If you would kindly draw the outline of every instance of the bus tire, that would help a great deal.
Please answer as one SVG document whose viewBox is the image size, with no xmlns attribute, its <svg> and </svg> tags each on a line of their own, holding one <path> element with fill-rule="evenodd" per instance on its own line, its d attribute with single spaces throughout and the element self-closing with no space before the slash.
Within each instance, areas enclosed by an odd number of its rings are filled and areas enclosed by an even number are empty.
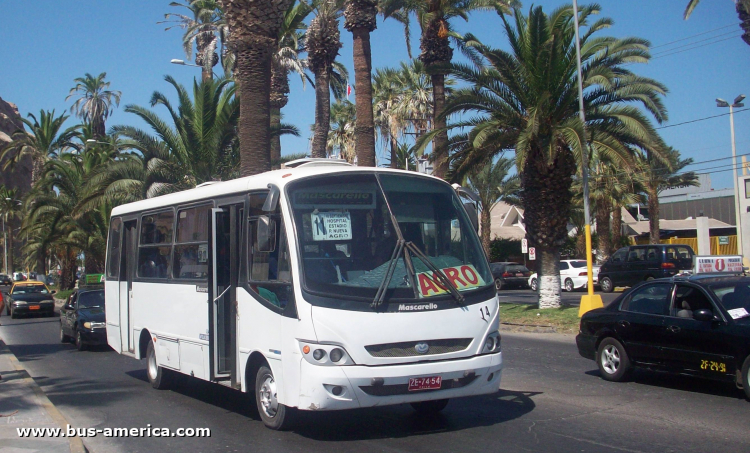
<svg viewBox="0 0 750 453">
<path fill-rule="evenodd" d="M 439 400 L 435 400 L 419 402 L 411 403 L 412 408 L 418 413 L 423 415 L 436 414 L 443 410 L 449 404 L 449 399 L 441 399 Z"/>
<path fill-rule="evenodd" d="M 147 362 L 147 375 L 152 387 L 159 390 L 163 390 L 169 388 L 171 374 L 169 371 L 158 365 L 156 358 L 153 342 L 149 341 L 146 354 Z"/>
<path fill-rule="evenodd" d="M 290 428 L 293 421 L 293 409 L 278 403 L 276 383 L 272 371 L 266 364 L 260 367 L 256 376 L 255 387 L 255 396 L 257 408 L 263 422 L 270 429 L 282 431 Z"/>
</svg>

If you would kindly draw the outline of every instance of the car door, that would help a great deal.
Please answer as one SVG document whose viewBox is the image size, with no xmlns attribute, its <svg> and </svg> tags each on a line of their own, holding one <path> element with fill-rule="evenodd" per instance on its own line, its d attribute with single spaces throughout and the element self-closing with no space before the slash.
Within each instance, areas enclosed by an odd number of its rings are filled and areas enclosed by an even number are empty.
<svg viewBox="0 0 750 453">
<path fill-rule="evenodd" d="M 661 364 L 662 356 L 659 337 L 664 334 L 664 321 L 669 314 L 673 284 L 666 282 L 659 282 L 646 284 L 635 289 L 624 299 L 620 307 L 620 317 L 614 327 L 616 333 L 622 341 L 631 360 L 646 364 Z"/>
<path fill-rule="evenodd" d="M 68 302 L 65 307 L 64 317 L 62 318 L 65 326 L 65 333 L 70 336 L 72 336 L 75 334 L 74 329 L 74 325 L 71 321 L 72 315 L 76 308 L 78 292 L 72 293 L 70 297 Z"/>
<path fill-rule="evenodd" d="M 560 278 L 561 288 L 565 288 L 565 280 L 569 277 L 570 269 L 569 263 L 565 261 L 561 261 L 559 264 L 560 268 Z"/>
<path fill-rule="evenodd" d="M 648 263 L 646 259 L 646 247 L 633 246 L 628 252 L 627 261 L 625 266 L 626 270 L 626 286 L 633 286 L 638 283 L 645 280 L 648 267 Z"/>
<path fill-rule="evenodd" d="M 665 321 L 662 345 L 666 362 L 671 368 L 713 378 L 725 378 L 734 376 L 736 369 L 733 353 L 733 345 L 730 339 L 729 327 L 721 312 L 712 301 L 710 296 L 698 285 L 687 283 L 677 283 L 675 291 L 675 296 L 670 315 Z M 693 318 L 692 313 L 699 309 L 709 309 L 714 313 L 715 321 L 700 321 Z"/>
<path fill-rule="evenodd" d="M 612 281 L 614 286 L 623 286 L 626 279 L 625 265 L 629 248 L 628 247 L 624 247 L 616 251 L 603 266 L 600 272 L 609 277 Z"/>
</svg>

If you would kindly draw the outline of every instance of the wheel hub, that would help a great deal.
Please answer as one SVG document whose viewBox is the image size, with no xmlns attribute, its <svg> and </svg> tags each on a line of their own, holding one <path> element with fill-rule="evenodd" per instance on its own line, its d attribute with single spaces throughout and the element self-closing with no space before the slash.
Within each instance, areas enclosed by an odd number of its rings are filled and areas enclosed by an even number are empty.
<svg viewBox="0 0 750 453">
<path fill-rule="evenodd" d="M 149 376 L 152 380 L 157 378 L 157 366 L 155 358 L 155 354 L 151 353 L 148 357 L 148 372 Z"/>
<path fill-rule="evenodd" d="M 264 381 L 259 391 L 259 397 L 261 404 L 263 410 L 268 417 L 274 417 L 278 410 L 278 404 L 276 386 L 275 381 L 272 376 L 267 376 Z"/>
<path fill-rule="evenodd" d="M 616 373 L 619 367 L 620 362 L 620 358 L 619 351 L 613 345 L 609 345 L 604 348 L 603 353 L 601 358 L 602 366 L 607 373 L 612 374 Z"/>
</svg>

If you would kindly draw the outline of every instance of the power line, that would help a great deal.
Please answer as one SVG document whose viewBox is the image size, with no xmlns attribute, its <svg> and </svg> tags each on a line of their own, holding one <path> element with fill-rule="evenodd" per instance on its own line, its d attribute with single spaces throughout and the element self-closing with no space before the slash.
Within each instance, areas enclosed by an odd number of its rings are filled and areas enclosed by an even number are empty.
<svg viewBox="0 0 750 453">
<path fill-rule="evenodd" d="M 715 44 L 732 39 L 734 39 L 742 35 L 742 33 L 740 33 L 735 36 L 731 36 L 727 38 L 721 40 L 700 45 L 676 51 L 671 53 L 661 54 L 655 57 L 652 57 L 651 60 L 657 59 L 677 54 L 707 46 Z"/>
<path fill-rule="evenodd" d="M 728 32 L 722 33 L 715 36 L 705 38 L 692 42 L 679 45 L 671 48 L 658 51 L 654 53 L 655 55 L 665 53 L 671 52 L 678 49 L 691 46 L 723 37 L 731 35 L 735 35 L 737 32 L 741 32 L 743 30 L 733 30 Z M 653 46 L 650 50 L 654 50 Z"/>
<path fill-rule="evenodd" d="M 728 25 L 711 30 L 693 35 L 673 41 L 655 46 L 652 46 L 651 49 L 667 46 L 675 43 L 683 41 L 688 40 L 695 37 L 700 36 L 731 27 L 737 26 L 736 22 Z"/>
<path fill-rule="evenodd" d="M 728 112 L 724 113 L 706 117 L 688 121 L 683 122 L 665 126 L 656 127 L 655 129 L 662 129 L 674 127 L 683 125 L 703 121 L 731 114 Z M 734 111 L 733 113 L 738 113 L 750 110 L 750 108 L 746 108 Z"/>
</svg>

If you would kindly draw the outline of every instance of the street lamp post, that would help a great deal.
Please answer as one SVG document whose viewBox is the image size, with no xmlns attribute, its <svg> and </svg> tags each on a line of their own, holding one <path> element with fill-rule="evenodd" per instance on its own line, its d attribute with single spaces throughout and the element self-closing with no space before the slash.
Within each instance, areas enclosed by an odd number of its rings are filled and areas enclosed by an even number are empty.
<svg viewBox="0 0 750 453">
<path fill-rule="evenodd" d="M 588 174 L 588 145 L 585 137 L 582 143 L 582 176 L 584 211 L 587 272 L 588 281 L 587 288 L 587 294 L 582 296 L 579 308 L 579 317 L 588 311 L 597 308 L 603 307 L 601 296 L 594 294 L 593 275 L 592 249 L 589 193 Z M 586 123 L 583 96 L 583 87 L 581 63 L 581 56 L 577 0 L 573 0 L 577 71 L 579 99 L 579 116 L 583 126 L 585 136 L 585 127 Z"/>
<path fill-rule="evenodd" d="M 732 162 L 734 189 L 736 224 L 737 242 L 738 254 L 743 256 L 743 247 L 742 228 L 739 193 L 737 169 L 736 151 L 735 136 L 733 116 L 733 109 L 745 106 L 742 102 L 746 96 L 741 94 L 735 98 L 732 104 L 720 98 L 716 98 L 717 107 L 723 108 L 728 107 L 729 109 L 732 156 Z"/>
</svg>

